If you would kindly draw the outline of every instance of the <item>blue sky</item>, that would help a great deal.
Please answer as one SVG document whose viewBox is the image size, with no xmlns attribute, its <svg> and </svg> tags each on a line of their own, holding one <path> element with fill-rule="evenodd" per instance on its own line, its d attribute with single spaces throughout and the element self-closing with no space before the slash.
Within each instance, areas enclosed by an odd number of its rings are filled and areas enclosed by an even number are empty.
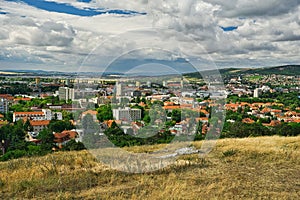
<svg viewBox="0 0 300 200">
<path fill-rule="evenodd" d="M 92 16 L 104 14 L 120 14 L 124 15 L 139 14 L 144 14 L 146 13 L 141 13 L 134 11 L 127 10 L 113 9 L 97 9 L 89 8 L 83 9 L 77 8 L 69 4 L 65 3 L 61 3 L 43 0 L 6 0 L 4 1 L 23 2 L 38 9 L 45 10 L 51 12 L 65 13 L 66 14 L 82 16 Z M 77 2 L 91 3 L 91 0 L 81 0 Z"/>
<path fill-rule="evenodd" d="M 249 67 L 268 66 L 288 64 L 299 64 L 300 58 L 300 0 L 291 0 L 283 4 L 281 0 L 252 1 L 245 0 L 225 1 L 217 0 L 213 1 L 207 0 L 186 1 L 172 0 L 153 0 L 149 1 L 143 0 L 138 1 L 126 0 L 118 1 L 110 0 L 6 0 L 0 2 L 0 69 L 37 69 L 66 71 L 75 70 L 81 67 L 87 59 L 94 58 L 93 66 L 86 67 L 86 70 L 98 68 L 100 72 L 109 59 L 119 57 L 129 51 L 151 46 L 160 49 L 166 49 L 173 53 L 174 58 L 181 54 L 183 58 L 200 59 L 207 57 L 219 67 Z M 158 54 L 156 59 L 166 65 L 170 65 L 170 60 L 174 61 L 174 66 L 188 68 L 176 59 L 172 59 L 168 56 Z M 135 56 L 139 64 L 144 59 L 145 63 L 156 58 L 146 52 L 141 52 Z M 124 60 L 125 64 L 135 63 L 131 57 Z M 144 29 L 158 30 L 156 35 Z M 91 56 L 96 48 L 98 54 Z"/>
</svg>

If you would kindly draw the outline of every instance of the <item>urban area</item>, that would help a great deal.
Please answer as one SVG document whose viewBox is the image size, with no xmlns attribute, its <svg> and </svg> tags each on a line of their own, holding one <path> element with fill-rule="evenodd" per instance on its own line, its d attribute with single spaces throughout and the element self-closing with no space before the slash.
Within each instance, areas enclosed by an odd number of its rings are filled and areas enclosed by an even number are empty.
<svg viewBox="0 0 300 200">
<path fill-rule="evenodd" d="M 224 90 L 211 90 L 211 85 L 200 78 L 188 74 L 181 77 L 174 77 L 168 76 L 160 78 L 148 77 L 134 78 L 107 77 L 103 78 L 81 78 L 65 76 L 49 76 L 3 75 L 0 79 L 0 133 L 1 161 L 24 156 L 43 155 L 53 151 L 70 150 L 76 150 L 109 146 L 108 142 L 119 147 L 149 144 L 169 143 L 175 136 L 184 138 L 188 137 L 194 140 L 201 140 L 205 139 L 216 117 L 212 110 L 224 110 L 217 120 L 223 127 L 214 130 L 220 138 L 267 136 L 268 135 L 294 136 L 300 133 L 300 75 L 258 74 L 223 75 L 224 81 Z M 218 102 L 219 99 L 224 99 L 224 104 Z"/>
</svg>

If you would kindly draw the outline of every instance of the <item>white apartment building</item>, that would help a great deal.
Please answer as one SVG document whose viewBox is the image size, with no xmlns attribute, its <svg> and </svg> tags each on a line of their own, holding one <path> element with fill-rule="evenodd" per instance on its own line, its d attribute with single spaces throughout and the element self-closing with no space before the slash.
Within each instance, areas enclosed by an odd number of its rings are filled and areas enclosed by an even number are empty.
<svg viewBox="0 0 300 200">
<path fill-rule="evenodd" d="M 75 99 L 75 92 L 74 88 L 62 87 L 60 87 L 58 91 L 60 101 L 61 100 L 66 100 L 64 101 L 73 100 Z"/>
<path fill-rule="evenodd" d="M 3 113 L 7 113 L 9 110 L 9 106 L 8 105 L 9 103 L 7 99 L 1 98 L 0 101 L 0 112 Z"/>
<path fill-rule="evenodd" d="M 50 120 L 55 119 L 55 115 L 57 119 L 58 120 L 62 120 L 62 113 L 60 112 L 53 112 L 49 109 L 42 109 L 42 111 L 28 112 L 14 112 L 13 115 L 13 122 L 17 121 L 21 119 L 28 118 L 30 120 L 39 121 L 46 120 Z"/>
<path fill-rule="evenodd" d="M 128 107 L 124 108 L 123 110 L 123 108 L 113 109 L 113 115 L 115 119 L 115 120 L 119 120 L 131 122 L 134 121 L 141 120 L 141 110 L 139 109 L 132 109 Z"/>
</svg>

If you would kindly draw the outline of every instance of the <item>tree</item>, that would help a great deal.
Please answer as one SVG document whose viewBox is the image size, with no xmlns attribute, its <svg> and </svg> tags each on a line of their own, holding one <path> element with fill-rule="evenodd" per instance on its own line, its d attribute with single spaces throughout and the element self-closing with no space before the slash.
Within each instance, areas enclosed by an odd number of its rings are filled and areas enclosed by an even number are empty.
<svg viewBox="0 0 300 200">
<path fill-rule="evenodd" d="M 52 132 L 56 132 L 59 133 L 65 130 L 71 130 L 75 128 L 75 127 L 70 121 L 62 120 L 58 121 L 54 120 L 51 120 L 51 121 L 48 127 L 49 127 L 49 128 Z"/>
<path fill-rule="evenodd" d="M 181 121 L 181 110 L 177 109 L 173 109 L 175 110 L 172 110 L 172 115 L 171 116 L 173 121 L 176 121 L 177 123 Z"/>
<path fill-rule="evenodd" d="M 113 119 L 113 115 L 111 106 L 109 103 L 108 105 L 104 105 L 100 106 L 97 110 L 98 114 L 97 115 L 97 119 L 101 122 L 105 121 L 106 120 L 111 120 Z"/>
<path fill-rule="evenodd" d="M 39 134 L 37 138 L 41 140 L 41 150 L 45 152 L 47 152 L 51 151 L 54 146 L 54 134 L 52 133 L 50 129 L 43 129 Z"/>
<path fill-rule="evenodd" d="M 63 148 L 63 150 L 71 151 L 75 151 L 73 150 L 77 151 L 86 149 L 83 143 L 81 142 L 77 142 L 73 139 L 68 142 L 67 143 Z"/>
</svg>

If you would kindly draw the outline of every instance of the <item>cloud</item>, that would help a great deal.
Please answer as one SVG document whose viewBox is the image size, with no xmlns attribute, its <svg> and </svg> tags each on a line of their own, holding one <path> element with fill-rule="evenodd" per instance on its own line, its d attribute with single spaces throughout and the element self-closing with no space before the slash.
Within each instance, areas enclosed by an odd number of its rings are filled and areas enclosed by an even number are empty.
<svg viewBox="0 0 300 200">
<path fill-rule="evenodd" d="M 195 58 L 210 57 L 220 66 L 233 66 L 270 65 L 278 63 L 291 63 L 299 64 L 300 16 L 299 0 L 291 0 L 283 3 L 278 0 L 255 1 L 237 0 L 228 1 L 214 0 L 153 0 L 133 1 L 93 0 L 84 2 L 71 0 L 47 0 L 52 2 L 68 4 L 79 9 L 129 10 L 148 13 L 145 15 L 133 15 L 129 17 L 122 15 L 108 14 L 86 17 L 82 17 L 65 13 L 51 12 L 16 2 L 0 1 L 1 10 L 0 19 L 0 64 L 6 62 L 33 63 L 42 67 L 48 66 L 61 70 L 77 69 L 88 55 L 95 58 L 101 54 L 101 59 L 90 60 L 92 64 L 100 66 L 112 58 L 130 50 L 150 47 L 164 49 L 173 53 L 169 56 L 162 54 L 150 54 L 146 51 L 137 51 L 129 56 L 129 59 L 138 58 L 167 60 L 173 57 Z M 233 31 L 226 31 L 226 27 L 239 27 Z"/>
</svg>

